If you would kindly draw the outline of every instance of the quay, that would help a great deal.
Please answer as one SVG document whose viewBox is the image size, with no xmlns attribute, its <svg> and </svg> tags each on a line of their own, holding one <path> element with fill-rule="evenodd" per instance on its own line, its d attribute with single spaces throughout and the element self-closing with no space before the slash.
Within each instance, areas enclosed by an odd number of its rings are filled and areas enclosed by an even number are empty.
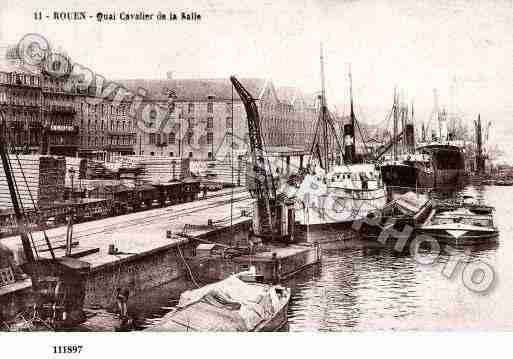
<svg viewBox="0 0 513 359">
<path fill-rule="evenodd" d="M 175 235 L 167 239 L 166 231 L 182 232 L 186 224 L 205 225 L 204 231 L 208 233 L 207 219 L 212 219 L 214 223 L 230 212 L 231 190 L 206 199 L 177 205 L 82 223 L 73 226 L 73 243 L 77 243 L 72 249 L 72 256 L 91 265 L 85 285 L 85 307 L 108 307 L 114 303 L 114 294 L 117 288 L 128 288 L 130 295 L 137 295 L 150 288 L 184 278 L 187 274 L 181 256 L 191 256 L 193 248 L 192 243 L 189 239 Z M 248 193 L 239 191 L 233 194 L 233 216 L 239 218 L 233 221 L 236 228 L 240 220 L 240 207 L 250 206 L 251 200 Z M 45 231 L 51 241 L 62 242 L 66 235 L 66 226 Z M 3 244 L 18 251 L 20 240 L 18 236 L 2 239 Z M 43 241 L 43 232 L 31 233 L 35 241 Z M 65 256 L 64 249 L 58 249 L 54 251 L 57 258 Z M 50 258 L 50 252 L 40 252 L 39 257 Z M 115 253 L 109 252 L 109 246 L 118 249 Z"/>
<path fill-rule="evenodd" d="M 235 245 L 246 243 L 252 226 L 251 209 L 254 201 L 246 190 L 237 188 L 224 190 L 197 201 L 76 224 L 73 228 L 73 244 L 71 256 L 87 263 L 90 267 L 85 283 L 85 293 L 84 306 L 88 308 L 111 308 L 115 303 L 115 293 L 118 288 L 127 288 L 131 297 L 140 295 L 148 290 L 165 284 L 170 291 L 170 297 L 178 297 L 183 290 L 191 287 L 191 283 L 202 277 L 201 272 L 195 273 L 200 268 L 194 265 L 197 246 L 206 242 Z M 309 244 L 272 248 L 255 256 L 243 256 L 231 260 L 219 258 L 210 263 L 215 270 L 217 277 L 222 278 L 247 267 L 251 263 L 264 272 L 266 280 L 274 281 L 278 278 L 289 276 L 320 259 L 320 251 Z M 65 240 L 67 227 L 52 228 L 46 232 L 51 241 L 61 242 Z M 16 236 L 2 239 L 2 243 L 19 253 L 20 239 Z M 65 257 L 65 249 L 60 248 L 53 250 L 57 258 Z M 35 241 L 43 241 L 42 232 L 31 233 Z M 50 258 L 50 253 L 47 251 L 38 253 L 41 258 Z M 23 289 L 26 291 L 29 285 L 25 284 Z"/>
</svg>

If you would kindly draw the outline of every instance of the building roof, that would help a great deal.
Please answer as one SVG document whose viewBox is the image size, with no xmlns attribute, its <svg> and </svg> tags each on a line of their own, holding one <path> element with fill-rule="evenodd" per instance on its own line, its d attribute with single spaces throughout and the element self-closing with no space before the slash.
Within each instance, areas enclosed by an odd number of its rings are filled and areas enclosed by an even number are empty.
<svg viewBox="0 0 513 359">
<path fill-rule="evenodd" d="M 288 86 L 281 86 L 283 87 L 276 88 L 276 93 L 280 102 L 285 103 L 290 105 L 294 105 L 294 103 L 298 98 L 302 98 L 304 96 L 303 95 L 300 90 L 294 87 Z"/>
<path fill-rule="evenodd" d="M 232 87 L 229 78 L 216 79 L 131 79 L 113 80 L 122 86 L 135 93 L 140 87 L 148 91 L 146 97 L 154 100 L 167 101 L 169 91 L 174 91 L 178 100 L 195 101 L 206 101 L 209 96 L 213 96 L 218 100 L 231 100 L 232 96 Z M 267 80 L 259 78 L 244 78 L 239 80 L 242 84 L 251 94 L 255 98 L 259 98 L 267 85 Z M 238 99 L 237 91 L 234 91 L 234 96 Z"/>
</svg>

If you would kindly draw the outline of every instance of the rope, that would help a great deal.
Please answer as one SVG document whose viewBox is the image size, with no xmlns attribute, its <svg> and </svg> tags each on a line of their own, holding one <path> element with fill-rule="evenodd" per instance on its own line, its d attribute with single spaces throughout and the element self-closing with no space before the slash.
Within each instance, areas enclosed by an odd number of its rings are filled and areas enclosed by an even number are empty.
<svg viewBox="0 0 513 359">
<path fill-rule="evenodd" d="M 177 244 L 177 246 L 178 252 L 187 270 L 191 280 L 193 283 L 197 288 L 200 288 L 200 286 L 197 282 L 194 277 L 191 269 L 186 261 L 181 249 L 180 244 Z"/>
<path fill-rule="evenodd" d="M 372 155 L 371 154 L 368 148 L 366 143 L 365 138 L 366 137 L 368 137 L 367 135 L 365 136 L 363 132 L 359 122 L 356 118 L 356 115 L 355 117 L 355 122 L 356 124 L 361 137 L 365 150 L 366 151 L 368 155 Z M 356 135 L 355 137 L 355 148 L 356 146 Z M 361 114 L 361 110 L 360 108 L 360 112 Z"/>
<path fill-rule="evenodd" d="M 122 262 L 119 262 L 118 267 L 118 273 L 116 277 L 113 277 L 113 289 L 112 296 L 114 297 L 116 293 L 116 289 L 119 288 L 119 281 L 121 277 L 121 268 L 123 264 Z M 119 255 L 114 255 L 119 259 L 120 259 Z M 118 277 L 117 278 L 117 279 L 114 278 Z M 118 285 L 115 284 L 118 283 Z"/>
</svg>

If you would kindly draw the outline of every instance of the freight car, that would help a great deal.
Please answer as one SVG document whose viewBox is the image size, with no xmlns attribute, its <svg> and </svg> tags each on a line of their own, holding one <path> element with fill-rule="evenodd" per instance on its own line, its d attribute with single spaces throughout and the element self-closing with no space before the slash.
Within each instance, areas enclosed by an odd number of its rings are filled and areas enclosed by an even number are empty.
<svg viewBox="0 0 513 359">
<path fill-rule="evenodd" d="M 200 191 L 200 182 L 193 180 L 183 180 L 151 185 L 145 184 L 131 188 L 123 185 L 98 187 L 88 193 L 88 198 L 76 198 L 60 202 L 55 202 L 50 205 L 39 206 L 38 210 L 32 209 L 25 210 L 27 222 L 31 224 L 31 229 L 36 231 L 66 224 L 68 217 L 72 212 L 75 223 L 124 214 L 159 207 L 163 207 L 196 200 Z M 0 238 L 18 234 L 18 229 L 12 209 L 0 210 Z"/>
</svg>

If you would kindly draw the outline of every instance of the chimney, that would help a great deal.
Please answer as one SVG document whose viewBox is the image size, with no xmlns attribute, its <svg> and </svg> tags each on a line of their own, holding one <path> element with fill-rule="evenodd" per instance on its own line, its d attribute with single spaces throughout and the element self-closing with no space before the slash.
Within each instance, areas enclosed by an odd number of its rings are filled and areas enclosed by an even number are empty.
<svg viewBox="0 0 513 359">
<path fill-rule="evenodd" d="M 173 79 L 173 71 L 167 71 L 166 74 L 166 78 L 170 80 Z"/>
</svg>

